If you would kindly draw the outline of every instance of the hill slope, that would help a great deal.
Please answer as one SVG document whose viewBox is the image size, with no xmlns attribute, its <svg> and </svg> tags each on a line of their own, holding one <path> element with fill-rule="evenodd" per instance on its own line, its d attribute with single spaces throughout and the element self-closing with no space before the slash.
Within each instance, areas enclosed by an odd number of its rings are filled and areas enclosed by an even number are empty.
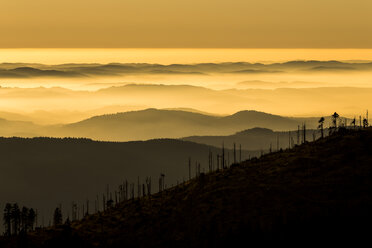
<svg viewBox="0 0 372 248">
<path fill-rule="evenodd" d="M 297 131 L 284 132 L 276 131 L 276 132 L 269 129 L 263 128 L 252 128 L 236 133 L 232 135 L 224 136 L 193 136 L 182 138 L 181 140 L 189 141 L 197 143 L 215 146 L 220 146 L 223 142 L 226 148 L 234 149 L 233 148 L 235 142 L 237 148 L 241 143 L 243 149 L 250 150 L 263 150 L 268 151 L 271 145 L 273 151 L 275 150 L 284 149 L 288 148 L 291 144 L 291 148 L 295 144 L 297 144 Z M 307 142 L 314 139 L 313 134 L 317 140 L 320 136 L 320 130 L 307 130 L 306 135 Z M 328 135 L 328 129 L 324 132 Z M 300 136 L 300 143 L 303 136 Z"/>
<path fill-rule="evenodd" d="M 242 242 L 246 246 L 284 243 L 288 245 L 304 246 L 324 244 L 330 245 L 350 243 L 354 245 L 369 240 L 372 202 L 372 155 L 372 129 L 357 131 L 348 131 L 285 151 L 266 155 L 260 159 L 254 159 L 224 170 L 201 176 L 185 184 L 148 197 L 121 203 L 105 212 L 88 216 L 81 221 L 73 222 L 71 226 L 64 226 L 34 233 L 28 239 L 29 243 L 44 247 L 78 246 L 83 247 L 232 247 Z"/>
<path fill-rule="evenodd" d="M 152 176 L 153 192 L 157 191 L 157 183 L 160 173 L 165 173 L 165 183 L 170 186 L 188 177 L 188 158 L 192 159 L 192 174 L 195 174 L 195 162 L 201 163 L 201 170 L 206 169 L 208 164 L 208 154 L 210 150 L 214 155 L 221 152 L 219 148 L 188 142 L 168 139 L 120 143 L 116 142 L 100 142 L 84 139 L 64 139 L 42 138 L 25 139 L 19 138 L 0 138 L 0 209 L 4 209 L 4 204 L 8 202 L 14 202 L 39 209 L 39 225 L 43 218 L 46 225 L 52 217 L 52 210 L 61 203 L 65 214 L 71 213 L 71 201 L 80 203 L 90 199 L 92 205 L 98 194 L 102 198 L 101 194 L 106 191 L 106 185 L 110 185 L 110 191 L 117 190 L 118 185 L 127 179 L 129 183 L 137 183 L 138 177 L 142 184 L 147 176 Z M 248 153 L 243 150 L 243 158 L 248 158 Z"/>
</svg>

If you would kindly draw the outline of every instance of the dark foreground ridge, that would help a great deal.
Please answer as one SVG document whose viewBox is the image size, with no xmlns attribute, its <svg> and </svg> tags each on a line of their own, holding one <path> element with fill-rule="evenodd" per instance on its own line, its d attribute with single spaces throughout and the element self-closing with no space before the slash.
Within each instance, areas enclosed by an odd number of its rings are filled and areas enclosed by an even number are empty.
<svg viewBox="0 0 372 248">
<path fill-rule="evenodd" d="M 204 175 L 203 173 L 197 178 L 154 195 L 124 202 L 103 212 L 87 216 L 82 220 L 47 229 L 41 229 L 23 236 L 5 239 L 0 243 L 0 247 L 100 247 L 235 247 L 240 243 L 243 247 L 272 244 L 295 245 L 299 247 L 310 245 L 361 244 L 369 241 L 371 232 L 372 208 L 372 128 L 362 130 L 343 130 L 332 136 L 299 146 L 292 149 L 268 154 L 259 159 L 252 159 L 226 169 Z"/>
</svg>

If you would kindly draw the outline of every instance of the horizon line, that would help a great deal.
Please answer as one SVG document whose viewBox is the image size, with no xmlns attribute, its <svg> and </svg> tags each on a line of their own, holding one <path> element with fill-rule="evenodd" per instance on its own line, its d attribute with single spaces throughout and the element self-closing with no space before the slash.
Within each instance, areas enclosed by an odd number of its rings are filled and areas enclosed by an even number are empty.
<svg viewBox="0 0 372 248">
<path fill-rule="evenodd" d="M 289 49 L 298 50 L 372 50 L 372 47 L 0 47 L 0 49 L 227 49 L 232 50 L 239 49 L 243 49 L 272 50 L 285 50 Z"/>
</svg>

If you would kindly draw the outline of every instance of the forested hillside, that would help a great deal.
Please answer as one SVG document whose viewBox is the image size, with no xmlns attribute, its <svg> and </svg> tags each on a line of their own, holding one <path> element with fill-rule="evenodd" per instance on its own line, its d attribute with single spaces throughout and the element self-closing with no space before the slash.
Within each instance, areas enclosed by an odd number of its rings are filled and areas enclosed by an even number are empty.
<svg viewBox="0 0 372 248">
<path fill-rule="evenodd" d="M 168 139 L 132 142 L 99 142 L 86 139 L 79 139 L 67 138 L 63 139 L 43 138 L 24 139 L 20 138 L 0 138 L 0 210 L 4 209 L 6 203 L 12 203 L 16 202 L 21 206 L 32 207 L 38 211 L 38 226 L 52 224 L 53 210 L 61 204 L 64 217 L 71 214 L 71 206 L 74 201 L 78 205 L 80 216 L 83 216 L 83 207 L 90 200 L 90 211 L 93 212 L 97 196 L 99 200 L 99 209 L 103 210 L 102 194 L 107 192 L 107 188 L 112 195 L 119 190 L 119 186 L 125 182 L 136 185 L 136 196 L 137 194 L 137 184 L 145 183 L 146 178 L 151 177 L 153 192 L 158 191 L 158 180 L 161 174 L 165 175 L 165 183 L 168 188 L 189 178 L 189 159 L 191 159 L 191 172 L 194 177 L 198 166 L 201 172 L 208 170 L 209 153 L 213 154 L 214 164 L 216 167 L 216 156 L 222 152 L 221 148 L 212 147 L 189 142 Z M 257 155 L 257 152 L 249 153 L 243 150 L 241 159 L 246 159 L 250 155 Z M 226 162 L 228 162 L 228 152 L 232 163 L 232 150 L 226 150 Z"/>
<path fill-rule="evenodd" d="M 268 154 L 259 159 L 251 159 L 224 169 L 206 174 L 202 173 L 190 181 L 156 194 L 122 202 L 104 212 L 86 216 L 83 220 L 31 233 L 20 241 L 41 247 L 227 247 L 257 245 L 277 245 L 282 244 L 299 246 L 348 244 L 359 245 L 369 240 L 371 230 L 372 186 L 371 180 L 372 176 L 372 129 L 356 131 L 341 129 L 337 134 L 287 150 Z"/>
</svg>

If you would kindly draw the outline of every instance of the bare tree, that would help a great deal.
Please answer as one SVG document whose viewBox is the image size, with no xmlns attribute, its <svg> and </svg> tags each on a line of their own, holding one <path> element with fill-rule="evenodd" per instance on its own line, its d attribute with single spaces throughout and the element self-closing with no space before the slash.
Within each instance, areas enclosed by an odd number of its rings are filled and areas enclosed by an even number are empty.
<svg viewBox="0 0 372 248">
<path fill-rule="evenodd" d="M 189 156 L 189 160 L 188 163 L 189 161 L 188 165 L 189 175 L 189 180 L 191 180 L 191 159 Z"/>
<path fill-rule="evenodd" d="M 147 177 L 146 180 L 147 189 L 147 193 L 150 197 L 151 193 L 151 177 Z"/>
<path fill-rule="evenodd" d="M 369 123 L 368 125 L 368 121 L 365 117 L 363 120 L 363 128 L 364 128 L 368 127 Z"/>
<path fill-rule="evenodd" d="M 351 123 L 351 124 L 355 130 L 356 128 L 356 119 L 355 116 Z"/>
<path fill-rule="evenodd" d="M 242 147 L 240 143 L 239 148 L 239 161 L 241 164 L 242 160 Z"/>
<path fill-rule="evenodd" d="M 234 163 L 235 165 L 237 161 L 236 158 L 236 146 L 235 141 L 233 145 L 234 145 L 234 155 L 233 153 L 234 159 Z"/>
<path fill-rule="evenodd" d="M 320 128 L 321 134 L 321 138 L 324 138 L 324 124 L 325 118 L 323 117 L 321 117 L 318 122 L 319 124 L 318 128 Z"/>
<path fill-rule="evenodd" d="M 225 167 L 225 154 L 224 143 L 223 141 L 222 148 L 222 169 L 226 168 Z"/>
<path fill-rule="evenodd" d="M 369 126 L 368 113 L 368 109 L 366 112 L 366 118 L 363 119 L 363 127 L 366 128 Z"/>
</svg>

